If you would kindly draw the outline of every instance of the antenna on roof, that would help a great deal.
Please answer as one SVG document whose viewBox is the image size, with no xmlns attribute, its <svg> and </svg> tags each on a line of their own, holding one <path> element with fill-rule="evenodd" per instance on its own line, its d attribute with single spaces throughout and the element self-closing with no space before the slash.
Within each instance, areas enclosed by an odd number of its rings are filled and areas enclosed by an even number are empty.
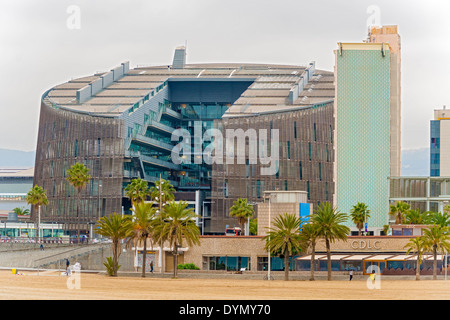
<svg viewBox="0 0 450 320">
<path fill-rule="evenodd" d="M 175 51 L 174 56 L 172 64 L 172 68 L 175 69 L 182 69 L 185 67 L 186 59 L 186 47 L 184 46 L 180 46 L 175 49 Z"/>
</svg>

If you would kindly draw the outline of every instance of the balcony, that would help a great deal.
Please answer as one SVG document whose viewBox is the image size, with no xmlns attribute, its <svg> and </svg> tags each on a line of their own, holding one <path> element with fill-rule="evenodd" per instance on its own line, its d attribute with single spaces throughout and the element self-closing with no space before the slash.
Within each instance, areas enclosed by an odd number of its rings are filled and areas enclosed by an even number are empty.
<svg viewBox="0 0 450 320">
<path fill-rule="evenodd" d="M 137 134 L 133 137 L 133 141 L 151 146 L 160 151 L 169 152 L 169 154 L 172 150 L 174 146 L 170 144 L 151 138 L 141 134 Z"/>
</svg>

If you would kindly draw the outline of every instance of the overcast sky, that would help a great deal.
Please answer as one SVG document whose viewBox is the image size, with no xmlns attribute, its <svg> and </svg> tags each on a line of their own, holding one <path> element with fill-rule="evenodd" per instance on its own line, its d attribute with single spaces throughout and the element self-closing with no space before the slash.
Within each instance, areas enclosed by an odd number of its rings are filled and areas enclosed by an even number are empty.
<svg viewBox="0 0 450 320">
<path fill-rule="evenodd" d="M 402 149 L 429 147 L 429 122 L 433 117 L 433 110 L 450 104 L 450 2 L 446 0 L 409 1 L 359 0 L 270 0 L 109 0 L 105 1 L 59 0 L 0 0 L 0 148 L 33 151 L 36 147 L 40 101 L 43 93 L 52 87 L 74 78 L 91 75 L 99 71 L 108 71 L 128 60 L 131 68 L 141 65 L 170 65 L 175 47 L 187 43 L 187 63 L 212 62 L 249 62 L 305 65 L 316 60 L 316 68 L 332 71 L 334 64 L 333 51 L 339 42 L 360 42 L 366 37 L 368 19 L 379 17 L 381 25 L 398 25 L 402 43 Z M 373 11 L 367 12 L 372 5 L 379 9 L 379 16 Z"/>
</svg>

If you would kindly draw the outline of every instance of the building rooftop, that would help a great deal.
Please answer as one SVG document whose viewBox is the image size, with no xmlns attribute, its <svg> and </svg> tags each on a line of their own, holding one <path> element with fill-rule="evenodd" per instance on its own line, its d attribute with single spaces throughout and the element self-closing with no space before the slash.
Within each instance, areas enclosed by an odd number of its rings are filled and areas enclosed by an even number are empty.
<svg viewBox="0 0 450 320">
<path fill-rule="evenodd" d="M 34 175 L 34 167 L 30 168 L 24 169 L 4 169 L 0 168 L 0 178 L 7 177 L 33 177 Z"/>
<path fill-rule="evenodd" d="M 309 106 L 322 103 L 334 99 L 333 72 L 319 70 L 315 70 L 315 63 L 311 63 L 307 66 L 263 64 L 219 63 L 197 64 L 185 64 L 183 68 L 175 68 L 170 65 L 129 68 L 129 63 L 125 62 L 108 72 L 104 72 L 85 77 L 74 79 L 50 89 L 43 98 L 44 102 L 55 107 L 83 113 L 102 116 L 116 117 L 142 101 L 146 95 L 150 97 L 158 92 L 167 82 L 175 79 L 189 81 L 197 80 L 212 81 L 217 80 L 226 81 L 243 79 L 254 81 L 229 109 L 225 116 L 230 115 L 266 112 Z"/>
</svg>

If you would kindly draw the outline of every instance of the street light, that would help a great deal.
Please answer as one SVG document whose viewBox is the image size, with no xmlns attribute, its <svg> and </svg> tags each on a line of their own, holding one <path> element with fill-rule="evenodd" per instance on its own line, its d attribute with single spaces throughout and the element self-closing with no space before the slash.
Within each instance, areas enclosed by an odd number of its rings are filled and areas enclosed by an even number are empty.
<svg viewBox="0 0 450 320">
<path fill-rule="evenodd" d="M 269 234 L 269 239 L 268 237 L 269 242 L 268 251 L 268 273 L 267 280 L 271 280 L 271 274 L 270 276 L 271 266 L 271 258 L 270 241 L 270 233 Z M 269 193 L 269 232 L 270 232 L 271 224 L 271 199 L 273 195 Z"/>
</svg>

